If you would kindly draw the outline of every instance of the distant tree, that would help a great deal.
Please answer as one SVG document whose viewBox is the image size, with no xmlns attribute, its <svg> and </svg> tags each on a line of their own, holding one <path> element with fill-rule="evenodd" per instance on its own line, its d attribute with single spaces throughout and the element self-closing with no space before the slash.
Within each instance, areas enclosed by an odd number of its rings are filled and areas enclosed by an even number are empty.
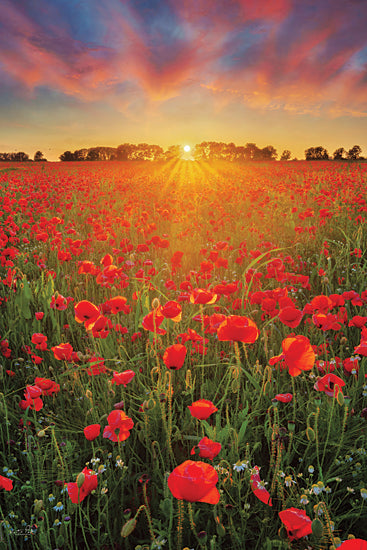
<svg viewBox="0 0 367 550">
<path fill-rule="evenodd" d="M 316 146 L 318 147 L 311 147 L 306 150 L 305 151 L 305 156 L 306 160 L 328 160 L 329 156 L 327 150 L 321 146 Z"/>
<path fill-rule="evenodd" d="M 336 160 L 341 160 L 345 158 L 344 155 L 346 152 L 344 148 L 342 147 L 334 151 L 333 155 L 333 159 Z"/>
<path fill-rule="evenodd" d="M 87 161 L 95 161 L 99 160 L 99 154 L 97 148 L 92 148 L 88 150 L 88 152 L 86 158 Z"/>
<path fill-rule="evenodd" d="M 66 151 L 58 157 L 62 161 L 74 161 L 75 159 L 74 154 L 70 151 Z"/>
<path fill-rule="evenodd" d="M 29 155 L 24 152 L 17 152 L 11 154 L 11 160 L 13 161 L 20 162 L 24 162 L 29 160 Z"/>
<path fill-rule="evenodd" d="M 283 161 L 289 161 L 291 157 L 291 151 L 287 150 L 284 150 L 281 156 L 280 160 Z"/>
<path fill-rule="evenodd" d="M 359 145 L 355 145 L 350 149 L 348 150 L 347 154 L 347 158 L 350 160 L 355 160 L 359 159 L 362 151 L 361 147 Z"/>
<path fill-rule="evenodd" d="M 164 153 L 164 160 L 168 161 L 171 160 L 175 160 L 179 159 L 182 155 L 182 147 L 179 145 L 172 145 L 168 147 L 168 148 Z"/>
<path fill-rule="evenodd" d="M 131 160 L 130 156 L 135 146 L 129 143 L 125 143 L 120 145 L 116 148 L 116 160 L 123 161 Z"/>
<path fill-rule="evenodd" d="M 278 155 L 276 150 L 273 146 L 269 145 L 260 150 L 260 160 L 271 161 L 275 160 Z"/>
<path fill-rule="evenodd" d="M 40 151 L 36 151 L 36 153 L 34 155 L 34 161 L 37 162 L 46 162 L 47 160 L 48 159 L 44 158 L 44 154 Z"/>
<path fill-rule="evenodd" d="M 245 160 L 248 161 L 259 159 L 259 149 L 256 145 L 255 143 L 247 143 L 245 146 L 244 156 L 245 154 Z"/>
</svg>

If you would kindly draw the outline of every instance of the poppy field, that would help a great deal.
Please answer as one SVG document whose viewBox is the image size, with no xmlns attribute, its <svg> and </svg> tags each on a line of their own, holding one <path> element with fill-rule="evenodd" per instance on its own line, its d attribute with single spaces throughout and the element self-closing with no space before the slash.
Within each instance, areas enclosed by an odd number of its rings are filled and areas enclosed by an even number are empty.
<svg viewBox="0 0 367 550">
<path fill-rule="evenodd" d="M 162 162 L 94 162 L 14 164 L 3 163 L 0 172 L 0 440 L 0 548 L 31 549 L 176 550 L 367 549 L 367 252 L 366 248 L 367 164 L 355 162 L 267 162 L 237 164 L 182 161 Z"/>
</svg>

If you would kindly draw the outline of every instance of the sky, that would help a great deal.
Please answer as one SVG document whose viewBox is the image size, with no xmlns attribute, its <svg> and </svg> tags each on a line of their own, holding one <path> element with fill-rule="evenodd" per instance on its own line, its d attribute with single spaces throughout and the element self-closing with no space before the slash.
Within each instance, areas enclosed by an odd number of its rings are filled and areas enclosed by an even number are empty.
<svg viewBox="0 0 367 550">
<path fill-rule="evenodd" d="M 40 149 L 49 160 L 56 160 L 63 151 L 98 146 L 116 146 L 124 142 L 157 144 L 163 147 L 213 141 L 233 142 L 238 146 L 254 141 L 259 148 L 272 144 L 279 153 L 288 148 L 294 157 L 303 158 L 306 147 L 323 145 L 331 155 L 339 146 L 348 149 L 357 144 L 362 147 L 362 155 L 367 156 L 367 0 L 361 0 L 64 0 L 1 0 L 0 21 L 0 152 L 24 151 L 32 157 Z"/>
</svg>

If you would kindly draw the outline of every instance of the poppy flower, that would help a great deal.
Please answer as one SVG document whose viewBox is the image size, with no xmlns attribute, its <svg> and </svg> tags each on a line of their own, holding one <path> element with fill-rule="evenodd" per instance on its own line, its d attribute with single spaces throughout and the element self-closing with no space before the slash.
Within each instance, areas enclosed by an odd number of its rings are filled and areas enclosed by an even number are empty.
<svg viewBox="0 0 367 550">
<path fill-rule="evenodd" d="M 291 541 L 304 537 L 312 533 L 312 523 L 311 519 L 307 516 L 304 510 L 295 508 L 294 507 L 279 512 L 279 516 L 286 528 L 288 536 Z"/>
<path fill-rule="evenodd" d="M 319 295 L 315 297 L 314 297 L 310 304 L 313 312 L 323 313 L 325 314 L 330 310 L 332 309 L 334 305 L 332 300 L 328 297 L 324 295 Z"/>
<path fill-rule="evenodd" d="M 0 487 L 1 489 L 5 489 L 7 491 L 11 491 L 13 488 L 13 482 L 12 480 L 0 475 Z"/>
<path fill-rule="evenodd" d="M 32 343 L 36 345 L 36 349 L 43 350 L 47 350 L 47 336 L 41 333 L 34 333 L 31 339 Z"/>
<path fill-rule="evenodd" d="M 87 440 L 92 441 L 97 438 L 100 434 L 101 427 L 100 424 L 93 424 L 85 427 L 83 431 L 85 436 Z"/>
<path fill-rule="evenodd" d="M 185 359 L 187 351 L 186 347 L 183 345 L 178 343 L 171 346 L 167 347 L 163 355 L 163 361 L 167 368 L 171 370 L 178 370 L 183 366 Z"/>
<path fill-rule="evenodd" d="M 302 311 L 292 306 L 287 306 L 280 310 L 278 316 L 279 320 L 285 325 L 291 328 L 296 328 L 300 323 L 302 319 L 303 315 Z"/>
<path fill-rule="evenodd" d="M 124 297 L 120 296 L 116 296 L 105 303 L 105 305 L 109 306 L 110 310 L 112 314 L 116 314 L 121 311 L 125 313 L 129 313 L 129 306 L 127 306 L 127 299 Z"/>
<path fill-rule="evenodd" d="M 278 394 L 273 398 L 276 400 L 284 403 L 288 403 L 292 400 L 293 396 L 291 393 L 287 393 L 285 394 Z"/>
<path fill-rule="evenodd" d="M 67 488 L 68 494 L 71 500 L 75 505 L 83 501 L 93 490 L 97 489 L 98 484 L 98 480 L 97 475 L 94 471 L 86 467 L 81 471 L 85 478 L 83 483 L 79 488 L 77 482 L 73 482 L 67 483 Z"/>
<path fill-rule="evenodd" d="M 112 384 L 116 383 L 116 385 L 124 385 L 124 388 L 130 382 L 131 382 L 135 375 L 135 372 L 131 370 L 129 370 L 119 373 L 115 371 L 114 370 Z"/>
<path fill-rule="evenodd" d="M 177 322 L 181 321 L 182 315 L 182 308 L 180 304 L 178 302 L 174 301 L 168 301 L 165 305 L 161 307 L 161 311 L 162 315 L 166 318 L 168 318 L 175 322 Z"/>
<path fill-rule="evenodd" d="M 133 427 L 134 423 L 131 418 L 128 417 L 124 411 L 117 409 L 109 414 L 107 418 L 108 425 L 104 428 L 103 437 L 115 442 L 120 441 L 125 441 L 130 435 L 130 431 Z M 120 430 L 117 436 L 116 430 Z"/>
<path fill-rule="evenodd" d="M 367 541 L 366 541 L 362 539 L 351 539 L 344 541 L 339 547 L 338 546 L 339 550 L 367 550 Z"/>
<path fill-rule="evenodd" d="M 44 316 L 44 312 L 36 312 L 35 314 L 35 318 L 38 320 L 42 320 Z"/>
<path fill-rule="evenodd" d="M 217 332 L 218 340 L 223 341 L 240 341 L 246 343 L 254 343 L 258 338 L 260 333 L 254 321 L 244 316 L 230 315 L 219 325 Z"/>
<path fill-rule="evenodd" d="M 198 288 L 194 288 L 190 296 L 190 302 L 194 304 L 199 304 L 203 305 L 208 304 L 212 304 L 216 302 L 217 298 L 217 294 L 214 293 L 208 290 Z"/>
<path fill-rule="evenodd" d="M 197 446 L 199 449 L 199 457 L 203 458 L 207 458 L 211 460 L 218 455 L 221 450 L 221 444 L 217 442 L 212 441 L 212 440 L 205 436 L 200 441 Z M 195 454 L 195 446 L 191 451 L 191 455 Z"/>
<path fill-rule="evenodd" d="M 97 306 L 87 300 L 83 300 L 79 302 L 74 306 L 75 320 L 79 323 L 83 323 L 87 326 L 95 321 L 99 316 L 100 312 Z"/>
<path fill-rule="evenodd" d="M 215 486 L 218 480 L 218 475 L 215 469 L 209 464 L 198 461 L 187 460 L 174 469 L 169 476 L 167 481 L 169 489 L 174 497 L 180 500 L 185 500 L 191 502 L 203 502 L 211 504 L 218 504 L 220 497 L 219 490 Z"/>
<path fill-rule="evenodd" d="M 269 364 L 272 365 L 283 359 L 288 367 L 290 376 L 298 376 L 303 371 L 311 370 L 315 362 L 315 354 L 308 338 L 302 335 L 295 336 L 290 336 L 284 339 L 282 343 L 283 352 L 281 355 L 273 357 L 269 360 Z"/>
<path fill-rule="evenodd" d="M 164 317 L 161 312 L 161 308 L 160 306 L 154 309 L 145 316 L 142 321 L 142 325 L 144 329 L 157 334 L 162 335 L 166 334 L 166 330 L 159 328 L 163 321 L 164 321 Z"/>
<path fill-rule="evenodd" d="M 250 479 L 251 488 L 257 498 L 264 503 L 272 507 L 272 501 L 270 497 L 270 493 L 268 492 L 260 478 L 259 471 L 260 470 L 258 466 L 254 466 Z"/>
<path fill-rule="evenodd" d="M 51 348 L 54 354 L 54 356 L 57 360 L 72 361 L 73 349 L 73 347 L 68 343 L 62 343 L 58 345 Z"/>
<path fill-rule="evenodd" d="M 212 414 L 218 410 L 210 400 L 201 399 L 200 400 L 193 402 L 191 406 L 188 407 L 192 416 L 196 418 L 201 420 L 205 420 Z"/>
<path fill-rule="evenodd" d="M 329 373 L 322 377 L 323 378 L 318 379 L 313 388 L 319 391 L 323 391 L 327 395 L 332 397 L 336 397 L 343 386 L 345 386 L 345 382 L 339 377 L 332 373 Z"/>
<path fill-rule="evenodd" d="M 60 385 L 53 381 L 52 380 L 41 377 L 36 377 L 35 380 L 35 386 L 36 386 L 41 389 L 42 393 L 42 395 L 51 395 L 54 393 L 58 393 L 60 390 Z"/>
</svg>

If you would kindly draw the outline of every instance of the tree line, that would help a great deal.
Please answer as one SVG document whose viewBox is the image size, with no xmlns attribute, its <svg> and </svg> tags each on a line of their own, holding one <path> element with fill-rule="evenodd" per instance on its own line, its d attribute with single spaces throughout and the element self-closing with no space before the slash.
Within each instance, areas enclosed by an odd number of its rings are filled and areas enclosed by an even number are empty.
<svg viewBox="0 0 367 550">
<path fill-rule="evenodd" d="M 166 161 L 184 158 L 184 148 L 179 145 L 172 145 L 165 151 L 159 145 L 143 143 L 137 144 L 125 143 L 115 147 L 106 147 L 102 146 L 79 149 L 72 152 L 68 150 L 60 155 L 59 159 L 64 162 L 77 161 Z M 225 160 L 231 162 L 266 161 L 275 161 L 278 157 L 277 150 L 271 145 L 261 148 L 254 143 L 248 143 L 243 146 L 237 146 L 232 142 L 228 143 L 212 141 L 203 141 L 192 149 L 190 157 L 196 160 L 212 161 L 217 160 Z M 331 157 L 325 148 L 321 146 L 311 147 L 305 150 L 305 160 L 343 160 L 352 161 L 365 159 L 361 156 L 362 150 L 359 145 L 355 145 L 347 151 L 343 147 L 337 148 Z M 15 162 L 24 162 L 28 161 L 41 162 L 47 161 L 42 152 L 37 150 L 32 160 L 25 152 L 0 153 L 0 161 Z M 290 161 L 292 156 L 290 151 L 285 149 L 279 157 L 279 161 Z M 295 158 L 291 160 L 299 160 Z"/>
</svg>

